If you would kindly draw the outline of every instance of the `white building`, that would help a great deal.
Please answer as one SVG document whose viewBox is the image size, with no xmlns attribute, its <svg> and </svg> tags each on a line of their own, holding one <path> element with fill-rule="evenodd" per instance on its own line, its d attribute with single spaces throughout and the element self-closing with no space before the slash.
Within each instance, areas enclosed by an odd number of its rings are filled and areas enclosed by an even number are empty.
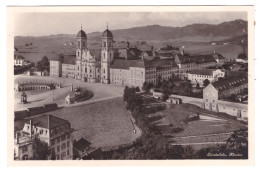
<svg viewBox="0 0 260 172">
<path fill-rule="evenodd" d="M 14 65 L 17 66 L 23 66 L 24 64 L 24 57 L 20 56 L 22 55 L 15 54 L 14 57 Z"/>
<path fill-rule="evenodd" d="M 211 82 L 210 83 L 218 80 L 219 76 L 220 77 L 224 78 L 225 74 L 226 73 L 218 69 L 217 70 L 209 69 L 196 69 L 192 70 L 190 73 L 186 74 L 188 75 L 188 80 L 190 80 L 194 87 L 195 86 L 196 86 L 198 82 L 200 85 L 200 87 L 203 87 L 203 81 L 207 79 Z"/>
<path fill-rule="evenodd" d="M 57 159 L 73 159 L 73 138 L 72 133 L 73 131 L 68 121 L 51 115 L 43 115 L 37 116 L 32 118 L 24 124 L 22 131 L 17 132 L 15 142 L 15 158 L 19 160 L 26 159 L 33 159 L 34 150 L 32 146 L 33 138 L 38 137 L 42 141 L 48 144 L 48 145 L 54 153 Z"/>
</svg>

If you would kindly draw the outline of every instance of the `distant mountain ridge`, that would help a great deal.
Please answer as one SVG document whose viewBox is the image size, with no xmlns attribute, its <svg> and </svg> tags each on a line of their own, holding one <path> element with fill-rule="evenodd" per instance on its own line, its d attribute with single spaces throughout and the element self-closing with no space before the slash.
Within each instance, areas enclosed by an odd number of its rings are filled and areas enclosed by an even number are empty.
<svg viewBox="0 0 260 172">
<path fill-rule="evenodd" d="M 219 24 L 202 24 L 194 23 L 196 24 L 187 25 L 183 27 L 175 27 L 155 25 L 150 25 L 138 27 L 134 27 L 126 29 L 111 30 L 113 34 L 115 40 L 122 41 L 122 40 L 126 41 L 127 39 L 131 41 L 168 41 L 185 39 L 185 41 L 192 41 L 191 37 L 192 38 L 196 38 L 194 42 L 207 42 L 211 40 L 216 40 L 216 41 L 220 40 L 239 36 L 247 34 L 248 30 L 247 25 L 248 22 L 240 19 L 237 20 L 224 22 Z M 76 33 L 74 34 L 61 34 L 55 35 L 34 37 L 32 36 L 25 37 L 19 36 L 15 37 L 15 41 L 24 42 L 22 39 L 27 38 L 32 41 L 35 39 L 60 39 L 61 42 L 67 41 L 70 42 L 75 42 Z M 89 41 L 100 42 L 101 40 L 101 36 L 102 32 L 93 32 L 87 34 Z"/>
<path fill-rule="evenodd" d="M 134 27 L 126 29 L 111 30 L 113 34 L 115 39 L 122 40 L 127 40 L 125 39 L 134 40 L 142 40 L 149 41 L 156 40 L 160 41 L 165 40 L 171 40 L 180 38 L 185 37 L 194 37 L 198 36 L 207 37 L 235 37 L 240 35 L 247 34 L 247 21 L 239 19 L 238 20 L 230 21 L 214 25 L 215 24 L 195 24 L 187 25 L 183 27 L 174 27 L 155 25 L 151 25 L 139 27 Z M 101 32 L 88 33 L 89 39 L 96 40 L 100 39 Z"/>
</svg>

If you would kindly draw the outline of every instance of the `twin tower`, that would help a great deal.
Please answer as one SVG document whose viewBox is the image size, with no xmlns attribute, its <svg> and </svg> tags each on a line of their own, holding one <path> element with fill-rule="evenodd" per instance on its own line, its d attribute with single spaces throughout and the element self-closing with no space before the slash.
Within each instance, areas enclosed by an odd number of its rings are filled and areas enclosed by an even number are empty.
<svg viewBox="0 0 260 172">
<path fill-rule="evenodd" d="M 93 53 L 93 51 L 89 50 L 87 46 L 87 36 L 85 32 L 81 29 L 78 33 L 76 38 L 77 40 L 76 60 L 75 69 L 75 78 L 79 80 L 90 82 L 99 82 L 109 84 L 110 82 L 110 67 L 111 63 L 114 59 L 113 44 L 113 35 L 111 31 L 107 29 L 103 32 L 102 37 L 102 43 L 100 55 L 99 53 Z"/>
</svg>

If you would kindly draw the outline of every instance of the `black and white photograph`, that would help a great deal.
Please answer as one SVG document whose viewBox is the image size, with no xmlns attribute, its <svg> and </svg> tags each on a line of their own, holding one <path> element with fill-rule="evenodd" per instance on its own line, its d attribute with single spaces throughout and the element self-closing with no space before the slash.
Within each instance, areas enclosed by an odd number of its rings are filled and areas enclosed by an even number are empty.
<svg viewBox="0 0 260 172">
<path fill-rule="evenodd" d="M 8 7 L 8 25 L 9 41 L 8 45 L 11 81 L 9 86 L 13 93 L 9 95 L 11 110 L 10 114 L 11 126 L 9 151 L 14 162 L 29 161 L 33 163 L 42 160 L 59 162 L 63 160 L 74 160 L 67 162 L 105 160 L 237 160 L 248 161 L 252 156 L 249 151 L 253 132 L 250 128 L 254 117 L 253 82 L 253 63 L 254 55 L 252 49 L 253 41 L 250 41 L 254 33 L 250 28 L 253 24 L 252 14 L 253 8 L 248 6 L 241 7 L 217 7 L 213 10 L 206 6 L 192 10 L 175 7 L 128 7 L 116 8 L 105 6 L 101 7 L 68 7 L 70 10 L 62 10 L 66 7 Z"/>
</svg>

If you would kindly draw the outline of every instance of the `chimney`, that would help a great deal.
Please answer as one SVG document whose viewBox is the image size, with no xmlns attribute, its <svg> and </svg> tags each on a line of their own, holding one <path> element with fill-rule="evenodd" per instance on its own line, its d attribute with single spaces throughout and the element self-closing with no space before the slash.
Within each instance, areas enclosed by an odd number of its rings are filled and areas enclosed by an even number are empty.
<svg viewBox="0 0 260 172">
<path fill-rule="evenodd" d="M 29 121 L 30 125 L 30 138 L 32 138 L 32 119 L 31 117 Z"/>
<path fill-rule="evenodd" d="M 129 45 L 130 47 L 129 42 L 129 41 L 127 39 L 127 49 L 129 49 Z"/>
</svg>

